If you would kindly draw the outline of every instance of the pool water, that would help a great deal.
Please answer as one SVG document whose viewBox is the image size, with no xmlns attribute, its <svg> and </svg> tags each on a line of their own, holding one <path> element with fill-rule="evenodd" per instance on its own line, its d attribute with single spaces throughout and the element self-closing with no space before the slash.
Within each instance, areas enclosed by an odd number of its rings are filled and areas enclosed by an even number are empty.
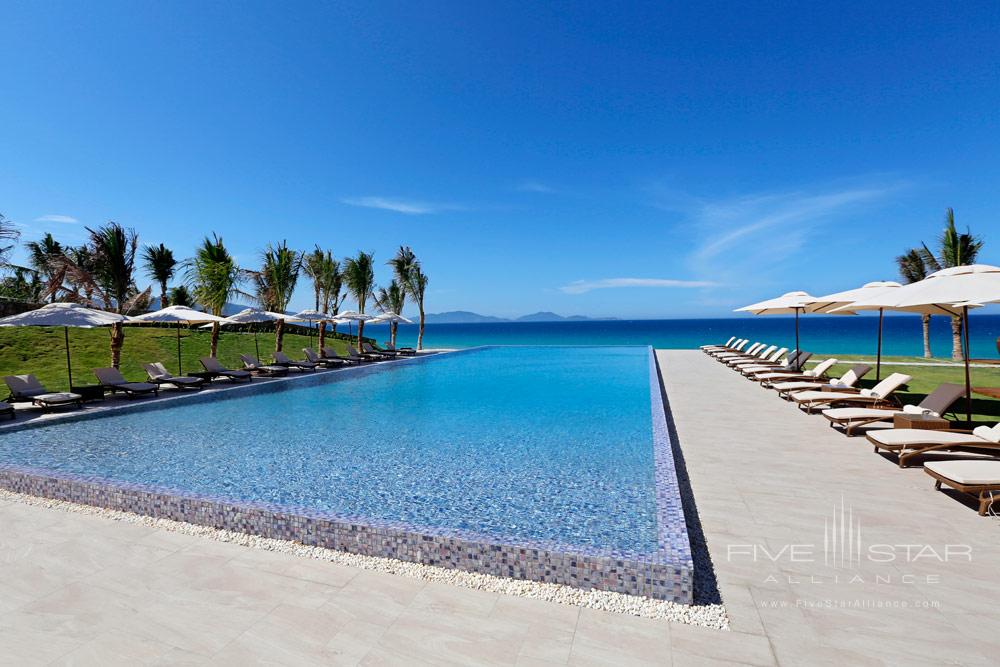
<svg viewBox="0 0 1000 667">
<path fill-rule="evenodd" d="M 647 347 L 493 347 L 380 366 L 367 371 L 333 373 L 277 391 L 253 391 L 223 400 L 193 400 L 161 409 L 133 411 L 0 434 L 0 462 L 167 488 L 237 500 L 265 502 L 352 517 L 398 522 L 433 531 L 468 531 L 495 539 L 549 543 L 600 550 L 652 554 L 658 549 L 649 374 L 650 352 Z"/>
</svg>

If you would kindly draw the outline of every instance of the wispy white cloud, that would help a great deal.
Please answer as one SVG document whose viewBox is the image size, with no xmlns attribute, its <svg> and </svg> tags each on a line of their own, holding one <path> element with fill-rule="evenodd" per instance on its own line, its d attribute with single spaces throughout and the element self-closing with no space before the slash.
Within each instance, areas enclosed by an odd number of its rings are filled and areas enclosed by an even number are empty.
<svg viewBox="0 0 1000 667">
<path fill-rule="evenodd" d="M 555 188 L 541 182 L 532 180 L 524 181 L 517 185 L 516 189 L 519 191 L 524 192 L 550 194 L 555 192 Z"/>
<path fill-rule="evenodd" d="M 416 200 L 412 200 L 378 196 L 365 196 L 361 197 L 345 198 L 340 202 L 352 206 L 385 210 L 410 215 L 421 215 L 452 211 L 465 210 L 464 206 L 446 203 L 434 203 Z"/>
<path fill-rule="evenodd" d="M 71 216 L 56 214 L 47 214 L 34 219 L 35 222 L 48 223 L 78 224 L 79 220 Z"/>
<path fill-rule="evenodd" d="M 570 294 L 583 294 L 594 290 L 605 289 L 640 287 L 665 288 L 703 288 L 716 286 L 715 282 L 669 279 L 641 278 L 611 278 L 591 281 L 581 280 L 575 281 L 558 289 L 563 292 Z"/>
</svg>

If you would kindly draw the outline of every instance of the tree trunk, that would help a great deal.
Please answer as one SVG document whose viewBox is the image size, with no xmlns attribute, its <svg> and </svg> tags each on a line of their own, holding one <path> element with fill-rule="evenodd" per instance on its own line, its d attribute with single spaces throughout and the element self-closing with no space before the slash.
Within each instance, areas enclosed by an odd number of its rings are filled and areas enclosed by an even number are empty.
<svg viewBox="0 0 1000 667">
<path fill-rule="evenodd" d="M 213 322 L 211 332 L 210 356 L 214 358 L 217 357 L 218 345 L 220 330 L 220 326 L 218 322 Z"/>
<path fill-rule="evenodd" d="M 285 320 L 281 319 L 276 321 L 275 328 L 275 351 L 278 352 L 282 351 Z"/>
<path fill-rule="evenodd" d="M 114 322 L 111 327 L 111 352 L 112 366 L 116 369 L 120 367 L 121 354 L 125 336 L 124 328 L 121 322 Z"/>
<path fill-rule="evenodd" d="M 161 298 L 160 309 L 164 308 L 168 306 L 167 286 L 166 282 L 161 282 Z"/>
<path fill-rule="evenodd" d="M 930 344 L 930 320 L 931 316 L 928 314 L 923 314 L 922 317 L 923 341 L 923 354 L 924 358 L 932 358 L 932 354 Z"/>
<path fill-rule="evenodd" d="M 360 354 L 363 350 L 362 345 L 362 338 L 364 323 L 364 321 L 358 321 L 358 328 L 357 349 Z"/>
<path fill-rule="evenodd" d="M 962 341 L 962 322 L 960 317 L 956 316 L 952 316 L 952 333 L 953 339 L 952 360 L 960 361 L 964 359 Z"/>
<path fill-rule="evenodd" d="M 326 321 L 322 322 L 319 322 L 318 347 L 319 347 L 318 354 L 322 357 L 322 351 L 325 345 L 326 325 Z"/>
<path fill-rule="evenodd" d="M 425 316 L 423 304 L 422 299 L 419 305 L 419 325 L 418 342 L 417 349 L 422 351 L 422 342 L 424 334 Z"/>
</svg>

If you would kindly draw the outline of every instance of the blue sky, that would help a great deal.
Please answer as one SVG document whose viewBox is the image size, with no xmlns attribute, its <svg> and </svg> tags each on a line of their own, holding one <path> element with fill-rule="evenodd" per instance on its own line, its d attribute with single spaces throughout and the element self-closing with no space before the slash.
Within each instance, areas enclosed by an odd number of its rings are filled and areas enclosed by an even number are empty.
<svg viewBox="0 0 1000 667">
<path fill-rule="evenodd" d="M 144 242 L 164 242 L 185 258 L 205 233 L 219 232 L 244 265 L 254 267 L 265 244 L 284 239 L 301 250 L 318 243 L 343 257 L 364 248 L 384 262 L 400 243 L 413 246 L 429 274 L 428 311 L 464 309 L 505 316 L 537 311 L 630 317 L 726 315 L 734 307 L 797 288 L 820 294 L 895 276 L 894 255 L 939 233 L 945 207 L 954 206 L 959 224 L 987 237 L 982 262 L 1000 264 L 1000 3 L 870 3 L 835 7 L 828 3 L 753 3 L 739 10 L 714 3 L 360 3 L 351 7 L 320 3 L 6 3 L 0 9 L 5 64 L 0 70 L 0 211 L 23 226 L 25 240 L 49 231 L 66 243 L 82 242 L 85 228 L 111 219 L 136 228 Z M 304 283 L 292 305 L 306 307 L 311 301 Z"/>
</svg>

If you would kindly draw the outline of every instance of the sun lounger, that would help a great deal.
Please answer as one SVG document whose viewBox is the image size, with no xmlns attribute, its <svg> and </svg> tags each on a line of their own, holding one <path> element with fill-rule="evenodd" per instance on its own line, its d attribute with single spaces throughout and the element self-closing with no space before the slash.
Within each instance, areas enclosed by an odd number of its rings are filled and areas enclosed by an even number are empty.
<svg viewBox="0 0 1000 667">
<path fill-rule="evenodd" d="M 732 351 L 722 352 L 714 355 L 716 359 L 724 362 L 731 359 L 753 357 L 757 356 L 763 351 L 767 344 L 760 342 L 756 342 L 744 351 Z"/>
<path fill-rule="evenodd" d="M 713 344 L 709 345 L 703 345 L 698 348 L 705 351 L 722 348 L 727 348 L 737 340 L 737 337 L 734 336 L 729 338 L 724 344 L 720 345 Z"/>
<path fill-rule="evenodd" d="M 99 368 L 92 370 L 102 386 L 113 394 L 119 391 L 123 392 L 130 398 L 141 395 L 153 394 L 154 395 L 158 394 L 158 385 L 146 382 L 130 382 L 125 379 L 118 369 L 111 367 L 106 368 Z"/>
<path fill-rule="evenodd" d="M 789 354 L 785 359 L 784 363 L 777 361 L 761 364 L 743 366 L 738 369 L 743 375 L 756 381 L 758 376 L 768 373 L 781 372 L 790 372 L 801 373 L 802 366 L 813 354 L 809 352 L 800 352 L 796 351 Z"/>
<path fill-rule="evenodd" d="M 746 347 L 749 342 L 749 339 L 742 339 L 732 346 L 734 347 L 707 352 L 712 356 L 716 356 L 722 353 L 737 351 L 737 352 L 741 351 Z"/>
<path fill-rule="evenodd" d="M 333 359 L 348 364 L 360 364 L 369 361 L 359 356 L 349 356 L 351 355 L 344 356 L 337 354 L 333 348 L 329 347 L 322 348 L 324 358 Z"/>
<path fill-rule="evenodd" d="M 373 355 L 386 359 L 395 359 L 398 355 L 394 352 L 390 352 L 385 350 L 381 350 L 374 347 L 369 343 L 363 340 L 362 345 L 362 353 Z"/>
<path fill-rule="evenodd" d="M 940 490 L 942 483 L 962 493 L 969 494 L 977 498 L 979 505 L 978 514 L 985 517 L 991 505 L 1000 500 L 1000 461 L 992 460 L 956 460 L 952 461 L 929 462 L 924 465 L 925 472 L 935 479 L 935 489 Z"/>
<path fill-rule="evenodd" d="M 269 365 L 263 364 L 255 357 L 249 355 L 241 354 L 240 358 L 244 365 L 245 370 L 266 376 L 276 376 L 287 375 L 289 371 L 288 367 L 280 365 Z"/>
<path fill-rule="evenodd" d="M 780 381 L 772 381 L 769 387 L 776 390 L 782 398 L 789 398 L 790 394 L 808 390 L 836 391 L 853 390 L 857 382 L 872 368 L 866 364 L 858 364 L 853 366 L 839 378 L 824 379 L 796 379 Z"/>
<path fill-rule="evenodd" d="M 360 358 L 369 361 L 379 361 L 385 359 L 380 355 L 368 353 L 360 353 L 351 345 L 346 346 L 348 358 Z"/>
<path fill-rule="evenodd" d="M 898 401 L 893 395 L 896 390 L 911 380 L 911 376 L 899 373 L 893 373 L 871 389 L 862 389 L 855 393 L 844 391 L 827 392 L 819 391 L 806 391 L 790 394 L 791 399 L 801 408 L 811 414 L 815 408 L 827 408 L 844 404 L 852 404 L 870 407 L 877 407 L 888 406 L 893 404 L 898 405 Z"/>
<path fill-rule="evenodd" d="M 383 343 L 383 347 L 390 352 L 394 352 L 400 355 L 413 356 L 417 354 L 417 352 L 414 348 L 410 347 L 404 347 L 398 348 L 390 342 L 387 341 Z"/>
<path fill-rule="evenodd" d="M 0 402 L 0 415 L 6 416 L 13 421 L 16 417 L 16 412 L 13 405 L 9 403 L 5 402 Z"/>
<path fill-rule="evenodd" d="M 199 389 L 203 388 L 205 381 L 203 378 L 186 376 L 175 376 L 171 374 L 161 362 L 151 362 L 143 365 L 150 382 L 158 385 L 167 384 L 171 384 L 180 389 Z"/>
<path fill-rule="evenodd" d="M 801 371 L 772 371 L 757 375 L 756 380 L 760 381 L 763 387 L 769 387 L 778 382 L 795 381 L 799 380 L 806 381 L 816 381 L 821 380 L 829 369 L 840 361 L 834 358 L 829 358 L 818 364 L 812 369 Z"/>
<path fill-rule="evenodd" d="M 321 357 L 311 348 L 308 347 L 301 349 L 309 362 L 328 368 L 338 367 L 342 365 L 343 361 L 337 358 L 327 358 Z"/>
<path fill-rule="evenodd" d="M 868 433 L 866 437 L 873 446 L 875 452 L 886 451 L 896 455 L 899 467 L 905 467 L 915 458 L 931 453 L 982 450 L 989 450 L 1000 454 L 1000 429 L 981 426 L 971 432 L 957 430 L 953 431 L 924 429 L 882 429 Z"/>
<path fill-rule="evenodd" d="M 753 366 L 759 367 L 764 366 L 770 367 L 774 364 L 780 363 L 780 361 L 787 353 L 788 349 L 783 347 L 779 349 L 775 349 L 767 354 L 758 359 L 740 360 L 729 364 L 733 369 L 742 372 L 742 369 Z"/>
<path fill-rule="evenodd" d="M 758 347 L 756 351 L 748 355 L 741 355 L 728 357 L 720 360 L 728 365 L 733 366 L 756 362 L 762 360 L 768 359 L 778 348 L 774 345 L 766 346 L 762 344 Z"/>
<path fill-rule="evenodd" d="M 829 420 L 831 426 L 843 426 L 847 435 L 852 435 L 855 429 L 876 423 L 891 420 L 898 414 L 910 414 L 919 415 L 923 414 L 939 417 L 945 413 L 960 398 L 964 395 L 965 391 L 962 385 L 945 383 L 940 385 L 928 395 L 917 405 L 906 405 L 899 409 L 885 409 L 858 407 L 848 407 L 827 409 L 822 412 L 823 416 Z"/>
<path fill-rule="evenodd" d="M 82 398 L 80 394 L 65 392 L 49 392 L 33 374 L 5 376 L 4 380 L 10 391 L 9 401 L 25 401 L 30 402 L 34 405 L 47 409 L 74 404 L 78 407 L 82 407 Z"/>
<path fill-rule="evenodd" d="M 318 368 L 317 364 L 309 361 L 300 361 L 294 360 L 289 357 L 282 351 L 275 351 L 273 354 L 275 364 L 282 366 L 296 368 L 300 370 L 307 370 L 314 371 Z"/>
<path fill-rule="evenodd" d="M 234 382 L 243 380 L 252 381 L 252 376 L 250 372 L 246 370 L 239 370 L 229 369 L 221 365 L 219 361 L 214 357 L 200 358 L 200 362 L 207 372 L 212 374 L 213 378 L 218 377 L 224 377 Z"/>
</svg>

